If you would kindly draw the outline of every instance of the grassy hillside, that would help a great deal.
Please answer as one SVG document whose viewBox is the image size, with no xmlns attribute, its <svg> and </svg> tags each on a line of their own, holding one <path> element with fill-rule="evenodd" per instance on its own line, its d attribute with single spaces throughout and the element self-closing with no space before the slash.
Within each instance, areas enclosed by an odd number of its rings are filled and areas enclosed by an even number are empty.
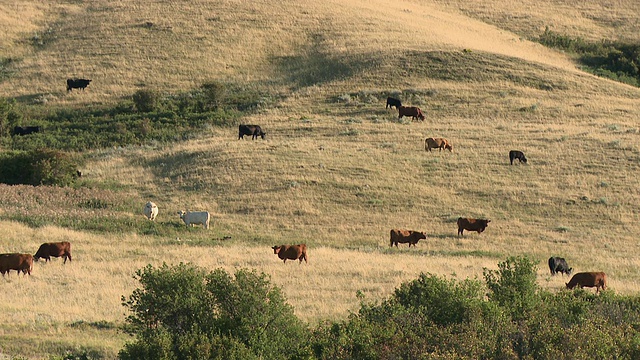
<svg viewBox="0 0 640 360">
<path fill-rule="evenodd" d="M 269 274 L 295 308 L 298 316 L 312 324 L 324 319 L 341 319 L 358 306 L 357 290 L 369 300 L 383 299 L 399 284 L 425 272 L 461 278 L 476 277 L 508 256 L 525 254 L 539 260 L 539 284 L 552 291 L 560 291 L 568 279 L 548 276 L 545 261 L 550 255 L 564 256 L 577 271 L 607 271 L 614 292 L 640 292 L 637 249 L 640 159 L 640 90 L 583 73 L 564 55 L 528 41 L 548 25 L 573 37 L 639 39 L 632 30 L 640 16 L 633 1 L 608 2 L 484 2 L 481 7 L 456 1 L 251 1 L 199 1 L 163 3 L 142 0 L 135 2 L 0 2 L 1 59 L 0 95 L 38 113 L 64 108 L 112 106 L 142 88 L 169 94 L 189 90 L 214 79 L 260 88 L 283 100 L 241 120 L 259 124 L 267 131 L 267 140 L 237 140 L 237 127 L 203 126 L 193 140 L 87 151 L 80 189 L 0 186 L 0 252 L 34 252 L 42 241 L 72 241 L 75 261 L 63 266 L 61 260 L 36 264 L 32 278 L 7 277 L 1 297 L 0 353 L 40 359 L 70 351 L 90 351 L 113 359 L 127 337 L 117 330 L 126 316 L 120 300 L 137 286 L 131 275 L 145 264 L 192 262 L 210 269 L 248 267 Z M 277 243 L 308 243 L 310 264 L 282 264 L 269 248 Z M 387 247 L 390 228 L 409 228 L 429 233 L 416 249 Z M 396 111 L 383 108 L 388 94 L 425 110 L 426 122 L 398 120 Z M 212 229 L 185 229 L 175 213 L 185 209 L 207 209 L 213 214 Z M 457 237 L 455 221 L 460 216 L 491 218 L 487 232 Z M 453 142 L 454 152 L 424 152 L 424 137 L 444 136 Z M 94 79 L 86 91 L 65 92 L 65 79 L 74 75 Z M 141 212 L 148 199 L 160 205 L 158 223 L 148 223 Z M 509 166 L 507 151 L 517 148 L 526 152 L 530 164 Z"/>
</svg>

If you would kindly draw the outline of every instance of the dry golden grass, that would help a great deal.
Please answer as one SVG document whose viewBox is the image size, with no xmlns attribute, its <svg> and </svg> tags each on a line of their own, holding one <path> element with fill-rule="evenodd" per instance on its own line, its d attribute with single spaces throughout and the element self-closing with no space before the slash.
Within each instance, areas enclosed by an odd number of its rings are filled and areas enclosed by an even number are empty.
<svg viewBox="0 0 640 360">
<path fill-rule="evenodd" d="M 150 198 L 160 205 L 159 223 L 166 228 L 177 223 L 177 209 L 207 209 L 213 213 L 212 231 L 178 229 L 179 236 L 142 236 L 117 230 L 105 235 L 48 226 L 34 229 L 12 221 L 0 221 L 0 252 L 34 252 L 41 242 L 67 240 L 73 243 L 74 262 L 37 263 L 33 276 L 4 278 L 0 297 L 0 345 L 4 353 L 38 359 L 68 348 L 93 347 L 113 358 L 128 337 L 114 330 L 85 325 L 103 321 L 122 325 L 126 314 L 119 301 L 137 286 L 132 273 L 147 264 L 191 262 L 209 269 L 246 267 L 265 272 L 280 286 L 300 317 L 312 324 L 323 319 L 341 319 L 359 307 L 355 292 L 361 290 L 369 302 L 385 298 L 400 284 L 424 272 L 460 279 L 482 277 L 483 268 L 493 268 L 509 255 L 528 255 L 539 261 L 539 284 L 552 292 L 561 290 L 567 277 L 549 277 L 545 260 L 552 255 L 564 256 L 577 271 L 600 270 L 607 272 L 612 290 L 624 294 L 638 294 L 640 256 L 637 251 L 640 159 L 640 90 L 579 72 L 566 56 L 525 40 L 549 27 L 576 37 L 639 39 L 632 30 L 640 17 L 634 1 L 605 2 L 525 1 L 518 2 L 406 1 L 192 1 L 187 3 L 106 1 L 83 3 L 23 1 L 20 6 L 0 0 L 3 57 L 16 57 L 11 78 L 0 83 L 0 96 L 15 96 L 24 103 L 46 94 L 49 106 L 83 106 L 115 102 L 141 88 L 175 91 L 192 88 L 214 78 L 254 84 L 287 96 L 283 103 L 242 120 L 264 126 L 268 140 L 238 141 L 234 128 L 213 128 L 202 133 L 196 140 L 176 144 L 101 150 L 87 153 L 86 181 L 113 184 L 121 190 L 70 191 L 3 187 L 0 191 L 0 218 L 18 214 L 53 217 L 90 216 L 89 211 L 75 206 L 84 199 L 102 198 L 121 206 L 115 215 L 142 221 L 142 206 Z M 384 109 L 384 100 L 390 92 L 401 92 L 404 101 L 421 106 L 428 116 L 425 122 L 397 121 L 395 111 Z M 389 229 L 398 227 L 426 231 L 429 237 L 414 249 L 388 249 Z M 269 248 L 275 244 L 301 242 L 309 244 L 309 264 L 281 263 Z M 489 217 L 492 221 L 485 233 L 456 237 L 457 216 Z M 452 140 L 455 152 L 425 152 L 423 140 L 434 135 Z M 84 76 L 95 80 L 84 92 L 65 93 L 64 80 L 71 76 Z M 512 147 L 526 151 L 530 164 L 509 166 L 507 154 Z M 36 49 L 28 45 L 33 33 L 48 34 Z M 225 242 L 215 240 L 224 234 L 233 238 Z"/>
</svg>

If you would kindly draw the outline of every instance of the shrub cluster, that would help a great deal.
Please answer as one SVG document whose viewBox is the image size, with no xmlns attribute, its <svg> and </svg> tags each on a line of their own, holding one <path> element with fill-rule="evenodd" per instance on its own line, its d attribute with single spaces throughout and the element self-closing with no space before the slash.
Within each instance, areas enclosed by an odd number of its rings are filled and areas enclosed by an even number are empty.
<svg viewBox="0 0 640 360">
<path fill-rule="evenodd" d="M 556 48 L 578 55 L 579 61 L 585 65 L 587 69 L 597 75 L 636 86 L 640 86 L 640 44 L 632 44 L 616 41 L 611 41 L 605 40 L 598 42 L 590 42 L 578 37 L 574 38 L 551 31 L 547 26 L 545 30 L 538 40 L 542 44 L 546 46 Z"/>
<path fill-rule="evenodd" d="M 437 359 L 640 359 L 640 298 L 620 296 L 608 290 L 597 296 L 585 290 L 563 291 L 553 294 L 541 290 L 535 283 L 536 269 L 534 263 L 526 257 L 512 257 L 501 263 L 497 271 L 485 270 L 484 283 L 478 280 L 449 280 L 430 274 L 421 274 L 418 279 L 403 284 L 387 299 L 379 303 L 368 304 L 363 301 L 358 312 L 339 322 L 324 322 L 313 328 L 303 327 L 276 287 L 270 285 L 265 275 L 241 269 L 233 277 L 220 268 L 208 274 L 204 270 L 190 265 L 147 267 L 136 274 L 143 286 L 122 302 L 132 313 L 127 319 L 129 333 L 136 335 L 136 342 L 125 345 L 118 356 L 122 359 Z"/>
<path fill-rule="evenodd" d="M 67 153 L 56 150 L 43 149 L 43 150 L 0 152 L 0 183 L 11 185 L 25 184 L 26 185 L 45 185 L 68 186 L 74 183 L 78 177 L 77 172 L 77 163 L 74 157 Z"/>
<path fill-rule="evenodd" d="M 275 97 L 251 87 L 245 87 L 212 82 L 188 92 L 164 95 L 152 90 L 138 90 L 127 100 L 113 106 L 104 108 L 54 109 L 34 107 L 28 108 L 20 108 L 13 102 L 0 99 L 0 144 L 12 150 L 30 150 L 46 148 L 68 151 L 82 151 L 93 149 L 145 144 L 153 141 L 160 142 L 173 142 L 192 138 L 212 126 L 233 126 L 241 116 L 275 102 Z M 39 125 L 43 131 L 26 136 L 10 136 L 13 126 Z"/>
</svg>

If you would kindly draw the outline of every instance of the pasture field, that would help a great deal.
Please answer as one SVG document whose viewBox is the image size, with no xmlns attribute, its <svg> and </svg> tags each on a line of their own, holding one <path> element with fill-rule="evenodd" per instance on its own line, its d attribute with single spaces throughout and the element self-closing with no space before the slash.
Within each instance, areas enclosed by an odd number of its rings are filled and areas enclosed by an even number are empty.
<svg viewBox="0 0 640 360">
<path fill-rule="evenodd" d="M 265 273 L 281 288 L 298 316 L 312 326 L 323 320 L 340 320 L 359 307 L 358 291 L 369 301 L 381 301 L 400 285 L 424 272 L 460 279 L 477 278 L 511 255 L 526 255 L 539 261 L 538 284 L 552 292 L 561 291 L 568 277 L 549 277 L 546 259 L 562 255 L 576 271 L 606 271 L 613 291 L 625 294 L 640 293 L 640 217 L 640 89 L 583 73 L 569 56 L 530 41 L 548 27 L 574 37 L 639 41 L 640 12 L 634 1 L 485 1 L 482 5 L 454 0 L 411 1 L 365 0 L 331 1 L 214 1 L 167 2 L 110 0 L 93 2 L 0 1 L 0 95 L 26 108 L 55 109 L 112 106 L 142 88 L 169 94 L 216 80 L 257 87 L 284 100 L 246 116 L 241 122 L 259 124 L 267 133 L 266 140 L 237 140 L 237 126 L 203 127 L 193 140 L 84 151 L 83 176 L 76 188 L 59 188 L 0 185 L 0 252 L 34 253 L 42 242 L 70 240 L 74 259 L 63 266 L 61 259 L 35 263 L 32 277 L 10 275 L 0 281 L 0 356 L 36 359 L 82 351 L 112 359 L 129 338 L 121 330 L 126 314 L 121 300 L 137 287 L 134 272 L 148 264 L 191 262 L 211 270 L 249 268 Z M 303 242 L 309 246 L 309 264 L 283 263 L 272 252 L 271 245 Z M 427 231 L 427 237 L 414 248 L 388 248 L 391 227 Z M 426 121 L 413 122 L 384 107 L 389 94 L 424 109 Z M 185 228 L 176 213 L 183 209 L 211 211 L 211 229 Z M 485 233 L 456 236 L 458 216 L 492 219 Z M 424 152 L 425 137 L 445 137 L 453 143 L 454 152 Z M 76 75 L 94 80 L 85 91 L 65 92 L 65 79 Z M 151 224 L 141 211 L 149 199 L 159 204 L 158 220 Z M 530 163 L 509 165 L 508 152 L 512 149 L 524 150 Z"/>
</svg>

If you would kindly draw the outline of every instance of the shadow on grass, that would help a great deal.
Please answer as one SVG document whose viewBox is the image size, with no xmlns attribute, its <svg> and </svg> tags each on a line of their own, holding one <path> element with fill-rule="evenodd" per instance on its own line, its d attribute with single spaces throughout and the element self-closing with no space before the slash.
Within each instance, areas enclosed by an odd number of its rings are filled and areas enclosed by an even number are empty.
<svg viewBox="0 0 640 360">
<path fill-rule="evenodd" d="M 343 56 L 331 53 L 324 48 L 324 41 L 325 35 L 317 33 L 311 34 L 308 44 L 304 45 L 299 54 L 288 56 L 275 56 L 270 59 L 274 63 L 285 81 L 293 85 L 294 89 L 298 89 L 310 86 L 317 85 L 351 77 L 357 72 L 365 71 L 373 66 L 375 62 L 372 58 L 364 55 L 355 55 Z"/>
</svg>

